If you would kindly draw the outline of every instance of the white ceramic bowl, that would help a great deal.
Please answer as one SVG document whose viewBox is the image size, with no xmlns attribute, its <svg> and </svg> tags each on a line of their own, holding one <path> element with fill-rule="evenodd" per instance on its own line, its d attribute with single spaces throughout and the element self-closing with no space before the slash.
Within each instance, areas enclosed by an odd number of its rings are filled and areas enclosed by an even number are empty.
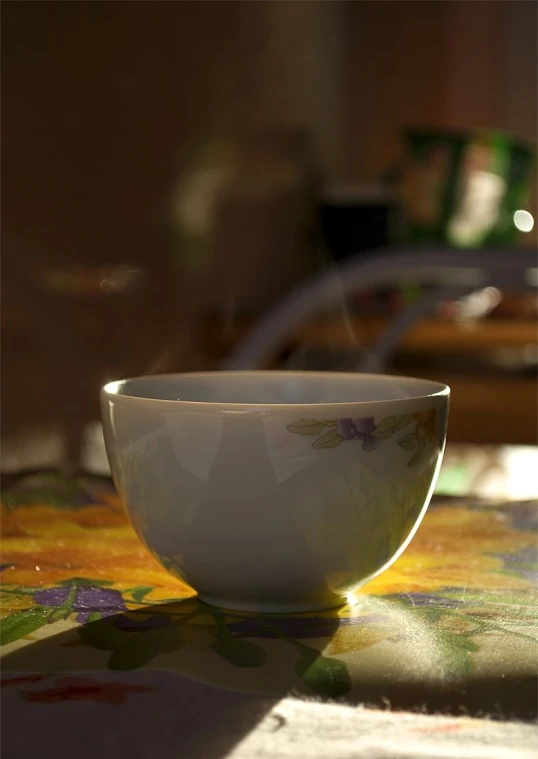
<svg viewBox="0 0 538 759">
<path fill-rule="evenodd" d="M 408 544 L 423 518 L 438 474 L 445 443 L 450 388 L 428 380 L 357 374 L 271 371 L 267 372 L 229 372 L 152 376 L 110 383 L 102 389 L 102 407 L 106 445 L 114 478 L 136 532 L 161 564 L 194 588 L 204 602 L 230 609 L 272 612 L 310 611 L 342 605 L 356 589 L 391 564 Z"/>
</svg>

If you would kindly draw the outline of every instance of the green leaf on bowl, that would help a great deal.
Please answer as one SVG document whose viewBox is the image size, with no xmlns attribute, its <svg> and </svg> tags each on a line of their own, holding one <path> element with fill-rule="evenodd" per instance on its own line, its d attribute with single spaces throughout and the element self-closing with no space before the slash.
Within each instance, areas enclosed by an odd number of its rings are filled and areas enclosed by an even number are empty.
<svg viewBox="0 0 538 759">
<path fill-rule="evenodd" d="M 398 443 L 404 450 L 409 451 L 414 449 L 417 447 L 418 443 L 415 433 L 410 433 L 397 441 Z"/>
<path fill-rule="evenodd" d="M 394 432 L 398 431 L 408 425 L 413 419 L 412 415 L 405 415 L 396 417 L 396 420 L 393 428 Z"/>
<path fill-rule="evenodd" d="M 337 430 L 332 430 L 319 437 L 313 444 L 313 448 L 333 448 L 339 446 L 344 440 L 344 438 L 338 434 Z"/>
<path fill-rule="evenodd" d="M 384 418 L 378 425 L 373 433 L 373 436 L 382 438 L 391 436 L 393 432 L 394 426 L 396 422 L 396 417 L 392 416 Z"/>
<path fill-rule="evenodd" d="M 394 430 L 390 429 L 384 432 L 380 432 L 374 431 L 372 434 L 373 437 L 379 439 L 388 439 L 393 436 L 393 431 Z"/>
<path fill-rule="evenodd" d="M 321 433 L 326 426 L 324 422 L 312 419 L 302 419 L 293 424 L 287 426 L 287 430 L 291 432 L 303 435 L 317 435 Z"/>
<path fill-rule="evenodd" d="M 412 457 L 408 462 L 408 466 L 411 467 L 416 465 L 423 459 L 426 447 L 425 443 L 423 440 L 419 445 Z"/>
</svg>

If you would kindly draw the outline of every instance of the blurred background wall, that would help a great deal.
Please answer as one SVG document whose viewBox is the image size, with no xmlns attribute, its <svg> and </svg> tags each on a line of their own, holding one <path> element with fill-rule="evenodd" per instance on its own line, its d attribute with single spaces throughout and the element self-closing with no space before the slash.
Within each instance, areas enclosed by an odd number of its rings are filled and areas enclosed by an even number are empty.
<svg viewBox="0 0 538 759">
<path fill-rule="evenodd" d="M 2 5 L 2 289 L 3 293 L 2 410 L 4 434 L 9 435 L 38 423 L 67 425 L 75 446 L 81 422 L 97 416 L 96 389 L 108 377 L 151 370 L 208 366 L 207 358 L 197 357 L 196 305 L 199 294 L 183 280 L 173 264 L 171 197 L 180 168 L 203 135 L 254 126 L 300 126 L 311 132 L 324 183 L 375 181 L 399 156 L 399 132 L 406 124 L 503 128 L 534 142 L 537 131 L 537 4 L 523 0 L 498 1 L 302 2 L 18 2 L 7 0 Z M 43 284 L 62 267 L 96 268 L 112 264 L 131 266 L 145 274 L 144 285 L 119 303 L 75 294 L 58 297 Z M 167 350 L 173 358 L 158 363 Z"/>
<path fill-rule="evenodd" d="M 535 140 L 537 129 L 536 5 L 533 1 L 365 2 L 127 2 L 8 2 L 3 3 L 2 49 L 4 254 L 6 264 L 18 250 L 26 256 L 76 257 L 92 261 L 120 247 L 135 257 L 167 258 L 158 236 L 166 219 L 167 196 L 183 152 L 206 131 L 230 123 L 298 124 L 312 129 L 327 178 L 358 180 L 377 176 L 398 153 L 399 131 L 403 125 L 420 123 L 462 127 L 489 126 L 509 129 L 522 138 Z"/>
<path fill-rule="evenodd" d="M 398 155 L 398 134 L 402 126 L 408 124 L 439 124 L 457 128 L 492 127 L 507 129 L 521 137 L 535 142 L 537 131 L 537 44 L 536 40 L 537 6 L 532 2 L 500 2 L 485 0 L 481 2 L 433 2 L 361 2 L 349 4 L 348 49 L 348 71 L 351 76 L 347 91 L 346 150 L 351 159 L 348 169 L 350 178 L 365 178 L 383 170 L 389 157 Z"/>
</svg>

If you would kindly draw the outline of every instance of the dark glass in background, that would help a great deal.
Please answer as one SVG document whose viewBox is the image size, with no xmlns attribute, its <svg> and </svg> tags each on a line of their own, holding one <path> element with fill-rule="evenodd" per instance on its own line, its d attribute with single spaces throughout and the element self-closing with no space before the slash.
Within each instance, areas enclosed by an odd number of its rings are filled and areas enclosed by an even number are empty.
<svg viewBox="0 0 538 759">
<path fill-rule="evenodd" d="M 390 189 L 381 187 L 370 188 L 353 187 L 337 189 L 321 197 L 320 211 L 321 228 L 329 252 L 333 260 L 339 261 L 355 254 L 373 250 L 388 245 L 391 241 L 391 229 L 394 212 L 394 202 Z"/>
</svg>

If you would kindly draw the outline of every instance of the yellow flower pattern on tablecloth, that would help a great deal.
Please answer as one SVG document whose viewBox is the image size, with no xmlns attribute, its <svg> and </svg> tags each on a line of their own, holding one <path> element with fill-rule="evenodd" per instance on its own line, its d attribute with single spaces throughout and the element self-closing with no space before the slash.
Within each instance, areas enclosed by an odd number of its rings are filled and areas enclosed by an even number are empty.
<svg viewBox="0 0 538 759">
<path fill-rule="evenodd" d="M 529 662 L 536 656 L 537 621 L 536 600 L 536 511 L 532 503 L 491 507 L 447 502 L 432 506 L 414 540 L 395 564 L 354 595 L 347 607 L 320 613 L 265 617 L 220 611 L 200 604 L 191 588 L 169 575 L 143 547 L 125 517 L 121 503 L 109 485 L 82 479 L 67 484 L 59 478 L 44 478 L 38 491 L 21 487 L 5 494 L 2 505 L 1 616 L 0 624 L 5 653 L 4 664 L 20 668 L 23 655 L 31 656 L 33 641 L 69 637 L 54 650 L 64 663 L 91 651 L 110 669 L 130 669 L 142 666 L 176 666 L 192 675 L 195 665 L 203 678 L 241 672 L 240 681 L 261 671 L 271 680 L 277 664 L 290 668 L 304 691 L 330 697 L 343 696 L 360 682 L 362 672 L 378 667 L 381 680 L 388 675 L 382 669 L 418 646 L 431 653 L 443 678 L 470 678 L 488 640 L 507 652 L 517 648 L 521 660 L 528 646 Z M 416 439 L 436 434 L 428 413 L 416 421 Z"/>
</svg>

